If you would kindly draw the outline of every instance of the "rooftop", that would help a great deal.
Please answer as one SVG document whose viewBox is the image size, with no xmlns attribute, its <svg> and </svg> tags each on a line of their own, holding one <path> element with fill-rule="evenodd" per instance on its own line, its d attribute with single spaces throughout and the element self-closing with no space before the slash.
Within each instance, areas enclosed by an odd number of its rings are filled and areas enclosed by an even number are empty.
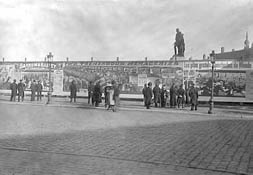
<svg viewBox="0 0 253 175">
<path fill-rule="evenodd" d="M 247 48 L 240 50 L 228 52 L 218 53 L 216 55 L 216 60 L 220 60 L 225 59 L 234 60 L 249 61 L 253 61 L 253 47 L 249 48 Z"/>
</svg>

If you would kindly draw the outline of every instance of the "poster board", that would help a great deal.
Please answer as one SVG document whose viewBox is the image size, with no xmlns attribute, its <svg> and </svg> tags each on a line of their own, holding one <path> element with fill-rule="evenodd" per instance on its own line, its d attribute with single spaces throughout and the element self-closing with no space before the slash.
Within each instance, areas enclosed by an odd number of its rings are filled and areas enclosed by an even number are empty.
<svg viewBox="0 0 253 175">
<path fill-rule="evenodd" d="M 63 70 L 55 70 L 54 73 L 54 80 L 53 78 L 54 83 L 52 84 L 54 84 L 53 89 L 54 94 L 61 94 L 63 91 Z"/>
<path fill-rule="evenodd" d="M 245 92 L 246 99 L 251 100 L 253 100 L 253 70 L 250 70 L 246 71 L 246 94 Z"/>
</svg>

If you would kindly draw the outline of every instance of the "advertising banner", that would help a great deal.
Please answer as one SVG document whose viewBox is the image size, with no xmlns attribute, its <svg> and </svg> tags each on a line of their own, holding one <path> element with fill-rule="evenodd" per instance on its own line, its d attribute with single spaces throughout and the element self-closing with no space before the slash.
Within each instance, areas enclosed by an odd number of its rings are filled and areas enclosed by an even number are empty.
<svg viewBox="0 0 253 175">
<path fill-rule="evenodd" d="M 54 73 L 54 80 L 53 78 L 54 83 L 53 83 L 54 85 L 53 90 L 55 94 L 59 94 L 63 92 L 63 70 L 55 70 Z"/>
<path fill-rule="evenodd" d="M 180 86 L 183 82 L 186 86 L 192 83 L 194 83 L 202 96 L 210 96 L 211 88 L 211 64 L 207 61 L 203 60 L 201 61 L 185 61 L 184 64 L 164 65 L 171 62 L 165 61 L 130 61 L 118 62 L 114 61 L 81 62 L 59 62 L 53 63 L 52 70 L 52 79 L 51 83 L 53 87 L 54 92 L 57 93 L 69 91 L 69 86 L 74 79 L 78 89 L 87 89 L 89 82 L 100 82 L 102 88 L 105 86 L 107 82 L 114 80 L 120 85 L 122 94 L 140 94 L 145 83 L 150 82 L 154 83 L 159 81 L 159 83 L 164 85 L 168 90 L 174 82 L 175 86 Z M 215 63 L 214 80 L 214 96 L 241 97 L 252 98 L 253 94 L 253 78 L 252 74 L 253 69 L 245 69 L 235 65 L 240 65 L 237 61 L 232 62 L 230 61 L 222 62 L 218 61 Z M 43 86 L 43 91 L 47 91 L 49 88 L 49 77 L 48 62 L 12 62 L 10 63 L 0 63 L 0 89 L 4 90 L 9 89 L 10 85 L 14 79 L 18 80 L 23 79 L 26 86 L 26 90 L 29 90 L 32 81 L 41 81 Z"/>
<path fill-rule="evenodd" d="M 245 96 L 246 94 L 246 99 L 253 100 L 253 70 L 250 70 L 246 72 L 246 92 Z"/>
</svg>

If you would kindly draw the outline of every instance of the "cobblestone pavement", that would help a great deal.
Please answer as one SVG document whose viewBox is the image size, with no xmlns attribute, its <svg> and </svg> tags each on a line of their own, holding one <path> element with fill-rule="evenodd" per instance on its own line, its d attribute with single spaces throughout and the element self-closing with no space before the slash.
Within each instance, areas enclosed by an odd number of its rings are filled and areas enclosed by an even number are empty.
<svg viewBox="0 0 253 175">
<path fill-rule="evenodd" d="M 0 174 L 26 175 L 47 174 L 57 175 L 62 174 L 91 174 L 102 175 L 106 174 L 143 175 L 152 174 L 156 175 L 171 174 L 181 175 L 196 174 L 253 174 L 253 120 L 247 118 L 203 115 L 198 112 L 171 113 L 123 110 L 116 113 L 103 110 L 76 108 L 69 108 L 8 104 L 0 103 L 1 112 L 0 135 Z"/>
</svg>

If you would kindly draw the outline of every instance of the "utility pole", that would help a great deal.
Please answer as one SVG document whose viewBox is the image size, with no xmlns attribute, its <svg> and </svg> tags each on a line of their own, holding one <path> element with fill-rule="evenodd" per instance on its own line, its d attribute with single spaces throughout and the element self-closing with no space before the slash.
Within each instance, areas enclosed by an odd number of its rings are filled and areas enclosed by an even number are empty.
<svg viewBox="0 0 253 175">
<path fill-rule="evenodd" d="M 208 114 L 212 114 L 213 112 L 214 105 L 213 98 L 214 84 L 214 72 L 215 58 L 215 53 L 213 50 L 212 53 L 210 55 L 210 59 L 212 66 L 212 75 L 211 79 L 212 77 L 211 82 L 212 80 L 211 89 L 211 94 L 209 102 L 210 106 L 209 107 Z"/>
<path fill-rule="evenodd" d="M 49 53 L 46 57 L 46 58 L 48 62 L 49 76 L 49 86 L 48 95 L 48 99 L 47 104 L 50 104 L 51 102 L 52 93 L 52 89 L 51 74 L 51 64 L 53 60 L 53 56 L 51 52 L 49 52 Z"/>
</svg>

